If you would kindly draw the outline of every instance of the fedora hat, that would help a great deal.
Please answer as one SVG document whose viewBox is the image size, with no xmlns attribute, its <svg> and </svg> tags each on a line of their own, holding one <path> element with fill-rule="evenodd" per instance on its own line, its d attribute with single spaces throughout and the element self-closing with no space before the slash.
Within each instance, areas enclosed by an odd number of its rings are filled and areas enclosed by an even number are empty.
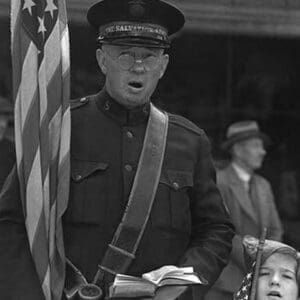
<svg viewBox="0 0 300 300">
<path fill-rule="evenodd" d="M 149 47 L 168 48 L 170 44 L 169 36 L 180 30 L 183 26 L 185 22 L 185 18 L 182 12 L 173 5 L 161 0 L 102 0 L 90 7 L 87 14 L 87 18 L 90 25 L 98 31 L 98 42 L 102 44 L 130 45 L 129 46 L 135 45 Z"/>
<path fill-rule="evenodd" d="M 233 123 L 228 127 L 226 134 L 226 139 L 221 146 L 223 150 L 228 150 L 237 142 L 248 139 L 257 137 L 262 139 L 264 143 L 268 144 L 270 143 L 270 139 L 267 135 L 260 131 L 260 129 L 256 121 L 250 120 L 246 120 L 248 121 L 241 121 Z"/>
</svg>

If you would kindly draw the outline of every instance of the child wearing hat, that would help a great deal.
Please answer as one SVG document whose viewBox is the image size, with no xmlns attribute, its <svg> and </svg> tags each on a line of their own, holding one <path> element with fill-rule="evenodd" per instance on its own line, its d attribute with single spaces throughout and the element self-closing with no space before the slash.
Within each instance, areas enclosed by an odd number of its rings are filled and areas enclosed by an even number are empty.
<svg viewBox="0 0 300 300">
<path fill-rule="evenodd" d="M 259 269 L 257 285 L 254 289 L 256 292 L 255 300 L 272 300 L 276 299 L 287 300 L 299 300 L 300 266 L 300 253 L 295 249 L 290 246 L 280 242 L 271 240 L 266 240 L 262 249 L 261 264 Z M 259 240 L 251 236 L 245 236 L 243 239 L 243 244 L 245 252 L 245 258 L 246 264 L 250 267 L 255 262 L 258 249 Z M 247 285 L 243 284 L 239 291 L 235 295 L 235 300 L 244 299 L 250 299 L 250 292 L 253 281 L 245 278 L 244 283 L 248 281 Z M 247 276 L 249 277 L 254 274 L 250 272 Z"/>
</svg>

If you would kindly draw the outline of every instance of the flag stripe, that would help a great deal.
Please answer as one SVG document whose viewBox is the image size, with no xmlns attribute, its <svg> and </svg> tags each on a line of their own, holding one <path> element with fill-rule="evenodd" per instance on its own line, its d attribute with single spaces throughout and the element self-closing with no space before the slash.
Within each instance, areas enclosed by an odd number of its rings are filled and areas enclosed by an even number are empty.
<svg viewBox="0 0 300 300">
<path fill-rule="evenodd" d="M 30 106 L 33 98 L 37 91 L 37 76 L 36 72 L 37 68 L 37 58 L 36 60 L 37 53 L 37 49 L 35 45 L 31 42 L 29 45 L 26 56 L 24 57 L 22 70 L 21 73 L 22 77 L 20 85 L 20 89 L 21 93 L 20 92 L 21 99 L 20 97 L 21 107 L 22 107 L 21 112 L 23 117 L 27 115 Z M 24 127 L 25 117 L 23 120 L 22 127 Z M 32 72 L 28 72 L 29 69 Z"/>
<path fill-rule="evenodd" d="M 62 47 L 62 72 L 64 77 L 67 74 L 65 73 L 69 74 L 69 63 L 68 65 L 69 59 L 69 32 L 67 27 L 66 26 L 62 32 L 61 49 Z"/>
<path fill-rule="evenodd" d="M 52 78 L 54 73 L 61 61 L 61 55 L 57 56 L 59 55 L 56 54 L 61 52 L 61 47 L 60 43 L 57 43 L 57 40 L 59 40 L 60 35 L 59 20 L 57 20 L 51 34 L 47 40 L 45 44 L 45 52 L 49 53 L 46 58 L 45 56 L 45 62 L 47 66 L 46 71 L 46 78 L 48 83 Z"/>
<path fill-rule="evenodd" d="M 40 103 L 40 118 L 41 122 L 45 121 L 45 119 L 47 123 L 48 119 L 48 115 L 47 108 L 48 110 L 47 104 L 48 106 L 47 99 L 48 101 L 47 92 L 47 84 L 48 86 L 46 75 L 47 77 L 46 71 L 46 67 L 45 58 L 40 64 L 38 74 L 39 97 Z"/>
<path fill-rule="evenodd" d="M 41 213 L 40 217 L 38 221 L 38 228 L 35 233 L 34 241 L 32 249 L 32 254 L 35 258 L 36 256 L 36 261 L 38 265 L 37 271 L 39 278 L 44 278 L 46 275 L 47 270 L 48 266 L 48 250 L 46 246 L 48 242 L 47 243 L 47 238 L 46 231 L 47 229 L 45 225 L 43 215 L 43 211 L 41 211 Z"/>
<path fill-rule="evenodd" d="M 28 232 L 29 242 L 32 247 L 36 230 L 38 225 L 40 216 L 43 211 L 43 203 L 39 200 L 43 198 L 42 183 L 40 171 L 39 167 L 40 165 L 40 153 L 39 148 L 34 159 L 31 169 L 30 176 L 28 177 L 28 181 L 26 185 L 26 198 L 31 198 L 31 201 L 26 201 L 26 213 L 27 211 L 26 219 L 26 223 Z"/>
<path fill-rule="evenodd" d="M 59 101 L 61 96 L 62 87 L 63 83 L 61 78 L 57 75 L 61 74 L 61 64 L 59 64 L 53 74 L 53 77 L 48 82 L 47 92 L 48 98 L 53 99 L 51 105 L 48 109 L 48 113 L 50 122 L 51 122 L 51 120 L 57 112 L 57 110 L 62 108 L 61 107 L 62 103 Z"/>
<path fill-rule="evenodd" d="M 27 115 L 21 115 L 25 120 L 24 126 L 21 127 L 22 133 L 23 157 L 23 163 L 21 167 L 24 168 L 24 178 L 26 186 L 31 172 L 31 167 L 36 156 L 37 150 L 39 146 L 39 122 L 31 122 L 34 117 L 36 120 L 36 116 L 39 112 L 39 103 L 38 94 L 35 94 L 30 104 L 30 108 Z M 25 102 L 23 97 L 21 97 L 20 101 Z M 24 108 L 24 105 L 21 105 L 21 109 Z"/>
<path fill-rule="evenodd" d="M 42 285 L 42 288 L 46 299 L 54 299 L 52 298 L 51 297 L 51 291 L 49 287 L 51 286 L 50 281 L 50 266 L 49 268 L 48 266 L 47 271 L 45 275 L 44 281 Z"/>
<path fill-rule="evenodd" d="M 51 190 L 49 186 L 49 172 L 47 172 L 46 177 L 44 181 L 43 191 L 44 191 L 44 206 L 45 224 L 46 228 L 47 228 L 46 233 L 48 240 L 49 238 L 49 232 L 50 216 L 50 202 L 49 198 L 51 194 Z"/>
</svg>

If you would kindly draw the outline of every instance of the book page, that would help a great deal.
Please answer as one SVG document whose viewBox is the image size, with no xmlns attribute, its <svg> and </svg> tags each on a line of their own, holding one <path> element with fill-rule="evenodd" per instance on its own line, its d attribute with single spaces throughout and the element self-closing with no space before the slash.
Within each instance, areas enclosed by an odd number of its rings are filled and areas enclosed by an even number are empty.
<svg viewBox="0 0 300 300">
<path fill-rule="evenodd" d="M 179 276 L 173 275 L 175 276 L 171 275 L 170 278 L 168 275 L 161 280 L 158 284 L 158 288 L 159 287 L 167 285 L 185 285 L 196 284 L 200 284 L 202 283 L 198 276 L 194 274 L 185 274 L 183 275 L 177 275 Z"/>
<path fill-rule="evenodd" d="M 179 268 L 175 266 L 169 265 L 171 266 L 164 266 L 158 269 L 151 272 L 145 273 L 142 276 L 142 278 L 146 279 L 152 282 L 157 285 L 158 285 L 160 281 L 164 278 L 168 277 L 169 278 L 180 278 L 186 274 L 193 274 L 193 267 L 187 267 Z"/>
</svg>

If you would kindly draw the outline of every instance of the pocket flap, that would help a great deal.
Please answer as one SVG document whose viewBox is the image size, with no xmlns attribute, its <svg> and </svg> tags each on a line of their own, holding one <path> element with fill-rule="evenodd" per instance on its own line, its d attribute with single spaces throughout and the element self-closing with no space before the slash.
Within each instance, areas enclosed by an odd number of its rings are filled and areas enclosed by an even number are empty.
<svg viewBox="0 0 300 300">
<path fill-rule="evenodd" d="M 167 170 L 166 170 L 163 170 L 161 175 L 160 182 L 161 182 L 171 187 L 175 190 L 177 190 L 186 187 L 192 187 L 193 185 L 193 173 L 190 171 Z"/>
<path fill-rule="evenodd" d="M 71 165 L 71 175 L 73 180 L 78 182 L 89 176 L 99 170 L 100 171 L 106 170 L 108 167 L 108 163 L 104 162 L 87 161 L 79 160 L 72 160 Z"/>
</svg>

